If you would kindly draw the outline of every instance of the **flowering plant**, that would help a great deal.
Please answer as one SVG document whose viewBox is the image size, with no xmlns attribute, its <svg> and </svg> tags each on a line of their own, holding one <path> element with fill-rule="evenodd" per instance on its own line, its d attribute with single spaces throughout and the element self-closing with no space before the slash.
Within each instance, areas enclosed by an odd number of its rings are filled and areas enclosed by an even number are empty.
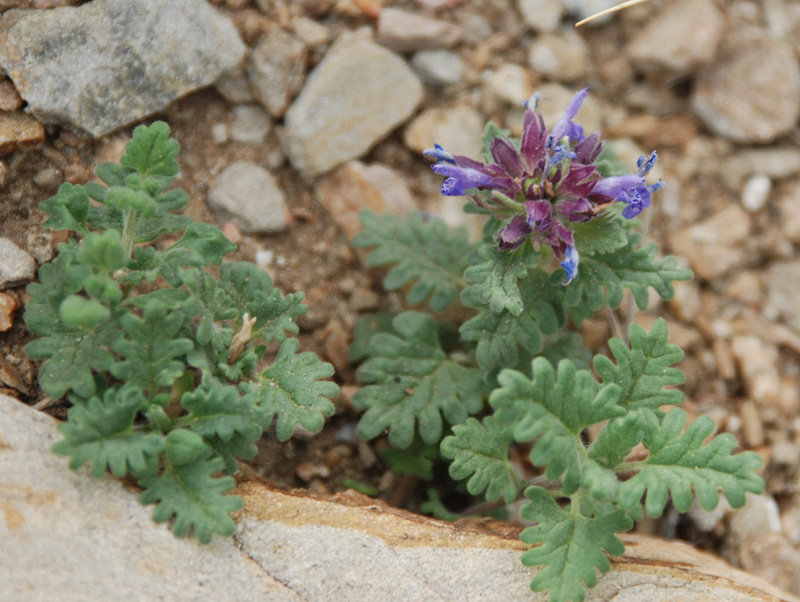
<svg viewBox="0 0 800 602">
<path fill-rule="evenodd" d="M 549 590 L 552 602 L 581 599 L 611 565 L 605 553 L 620 556 L 625 548 L 614 533 L 631 529 L 635 519 L 661 516 L 670 497 L 678 511 L 687 511 L 695 492 L 703 508 L 714 509 L 721 489 L 733 507 L 743 506 L 746 491 L 762 492 L 765 484 L 756 473 L 762 462 L 754 452 L 731 454 L 738 444 L 731 434 L 721 434 L 702 444 L 715 428 L 711 419 L 703 415 L 686 426 L 687 413 L 676 407 L 685 397 L 672 386 L 684 383 L 683 373 L 674 367 L 684 352 L 668 342 L 666 321 L 658 319 L 649 333 L 632 323 L 626 340 L 613 338 L 607 343 L 613 358 L 589 353 L 577 334 L 568 330 L 599 310 L 620 308 L 627 288 L 640 309 L 647 307 L 650 287 L 666 300 L 675 293 L 671 282 L 692 277 L 673 257 L 657 258 L 655 243 L 641 246 L 635 217 L 648 207 L 662 183 L 647 184 L 646 177 L 658 159 L 655 152 L 640 159 L 636 175 L 620 175 L 597 133 L 587 136 L 574 120 L 589 90 L 581 90 L 549 132 L 538 111 L 538 96 L 529 101 L 519 141 L 490 122 L 483 140 L 483 161 L 451 154 L 439 146 L 426 152 L 436 173 L 447 177 L 441 193 L 468 197 L 465 210 L 487 215 L 482 242 L 471 243 L 462 229 L 449 233 L 440 221 L 425 221 L 418 212 L 402 218 L 362 213 L 363 230 L 354 239 L 356 246 L 373 247 L 367 265 L 391 265 L 383 284 L 390 290 L 408 286 L 407 301 L 441 312 L 460 299 L 467 317 L 456 326 L 418 311 L 367 317 L 358 324 L 350 358 L 363 362 L 357 374 L 364 385 L 353 398 L 354 407 L 365 410 L 357 431 L 366 440 L 388 433 L 389 449 L 383 459 L 396 470 L 431 481 L 435 461 L 448 461 L 453 484 L 466 480 L 466 492 L 493 507 L 527 497 L 521 516 L 532 524 L 521 533 L 522 541 L 535 545 L 521 556 L 525 565 L 543 567 L 530 582 L 533 591 Z M 440 500 L 451 491 L 437 482 L 423 508 L 443 517 L 453 517 Z M 529 457 L 530 463 L 514 462 L 516 445 Z M 548 274 L 553 256 L 562 267 Z"/>
</svg>

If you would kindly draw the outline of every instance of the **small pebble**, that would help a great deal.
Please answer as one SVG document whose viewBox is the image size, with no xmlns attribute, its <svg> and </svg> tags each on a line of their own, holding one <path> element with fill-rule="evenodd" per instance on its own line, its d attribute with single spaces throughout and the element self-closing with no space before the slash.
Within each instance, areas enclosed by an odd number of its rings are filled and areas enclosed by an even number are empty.
<svg viewBox="0 0 800 602">
<path fill-rule="evenodd" d="M 37 147 L 43 143 L 45 138 L 44 126 L 31 116 L 21 111 L 0 112 L 0 156 L 21 150 L 28 150 Z"/>
<path fill-rule="evenodd" d="M 403 53 L 433 48 L 450 48 L 459 43 L 463 34 L 461 26 L 446 21 L 434 19 L 409 11 L 388 7 L 381 10 L 378 21 L 377 40 L 380 44 L 394 51 Z"/>
<path fill-rule="evenodd" d="M 13 84 L 10 80 L 5 80 L 0 83 L 0 110 L 5 111 L 13 111 L 19 108 L 23 105 L 23 101 Z"/>
<path fill-rule="evenodd" d="M 220 146 L 225 144 L 229 142 L 230 138 L 230 133 L 228 125 L 224 123 L 217 123 L 212 126 L 211 130 L 211 134 L 212 140 L 216 146 Z"/>
<path fill-rule="evenodd" d="M 47 167 L 40 170 L 34 175 L 32 179 L 35 184 L 41 188 L 49 188 L 58 187 L 62 180 L 62 176 L 60 170 L 52 167 Z"/>
<path fill-rule="evenodd" d="M 34 278 L 36 269 L 36 263 L 33 257 L 21 249 L 9 239 L 5 238 L 0 238 L 0 290 L 6 289 L 28 283 Z"/>
<path fill-rule="evenodd" d="M 755 212 L 761 209 L 766 203 L 772 189 L 772 181 L 765 175 L 757 174 L 750 177 L 746 182 L 741 195 L 741 201 L 744 208 L 751 212 Z"/>
<path fill-rule="evenodd" d="M 33 229 L 28 232 L 26 241 L 28 253 L 36 260 L 39 265 L 49 262 L 53 256 L 53 237 L 50 231 Z"/>
<path fill-rule="evenodd" d="M 241 242 L 242 238 L 242 232 L 236 224 L 232 222 L 224 222 L 221 227 L 222 233 L 232 242 L 237 245 Z"/>
<path fill-rule="evenodd" d="M 237 162 L 226 168 L 219 176 L 216 183 L 209 192 L 208 199 L 212 207 L 220 213 L 223 219 L 233 220 L 243 232 L 279 232 L 285 230 L 288 224 L 288 212 L 283 192 L 272 175 L 261 167 L 249 163 Z"/>
<path fill-rule="evenodd" d="M 262 269 L 265 269 L 270 266 L 273 262 L 274 257 L 274 253 L 272 250 L 258 249 L 255 254 L 255 262 L 258 267 Z"/>
<path fill-rule="evenodd" d="M 309 48 L 313 49 L 327 43 L 330 39 L 330 34 L 327 28 L 323 25 L 311 19 L 304 17 L 296 18 L 292 23 L 292 27 L 295 35 Z"/>
<path fill-rule="evenodd" d="M 316 464 L 308 460 L 297 465 L 295 471 L 298 476 L 307 483 L 316 477 L 325 477 L 329 476 L 330 472 L 327 466 L 323 464 Z"/>
<path fill-rule="evenodd" d="M 8 293 L 0 293 L 0 332 L 4 332 L 10 329 L 13 324 L 13 315 L 18 306 L 18 302 L 16 296 Z"/>
<path fill-rule="evenodd" d="M 85 184 L 92 176 L 92 170 L 90 167 L 80 164 L 74 164 L 66 167 L 63 174 L 64 180 L 74 185 Z"/>
<path fill-rule="evenodd" d="M 443 87 L 458 84 L 463 80 L 464 72 L 464 63 L 458 54 L 448 50 L 435 49 L 418 51 L 411 60 L 412 65 L 425 83 L 434 87 Z"/>
<path fill-rule="evenodd" d="M 215 85 L 216 90 L 229 102 L 235 105 L 252 103 L 256 99 L 250 86 L 250 82 L 244 69 L 242 66 L 238 66 L 233 69 L 224 73 L 217 81 Z"/>
<path fill-rule="evenodd" d="M 233 108 L 233 114 L 234 116 L 230 126 L 230 136 L 233 141 L 253 145 L 259 145 L 263 143 L 271 127 L 271 121 L 268 113 L 262 107 L 255 105 L 244 105 Z"/>
</svg>

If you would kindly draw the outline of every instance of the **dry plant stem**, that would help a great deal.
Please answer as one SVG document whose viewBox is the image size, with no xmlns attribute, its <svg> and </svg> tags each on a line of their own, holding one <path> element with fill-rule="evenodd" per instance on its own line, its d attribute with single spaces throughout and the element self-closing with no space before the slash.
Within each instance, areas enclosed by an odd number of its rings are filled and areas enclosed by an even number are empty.
<svg viewBox="0 0 800 602">
<path fill-rule="evenodd" d="M 229 365 L 234 363 L 238 359 L 246 344 L 252 339 L 252 329 L 256 322 L 257 318 L 250 318 L 249 314 L 246 312 L 243 316 L 243 321 L 240 329 L 235 335 L 230 346 L 230 356 L 228 362 Z"/>
<path fill-rule="evenodd" d="M 49 397 L 46 397 L 41 400 L 32 406 L 36 411 L 42 411 L 54 403 L 56 400 Z"/>
<path fill-rule="evenodd" d="M 629 0 L 620 4 L 595 14 L 576 23 L 574 27 L 579 27 L 590 21 L 608 14 L 616 12 L 645 2 L 649 0 Z"/>
</svg>

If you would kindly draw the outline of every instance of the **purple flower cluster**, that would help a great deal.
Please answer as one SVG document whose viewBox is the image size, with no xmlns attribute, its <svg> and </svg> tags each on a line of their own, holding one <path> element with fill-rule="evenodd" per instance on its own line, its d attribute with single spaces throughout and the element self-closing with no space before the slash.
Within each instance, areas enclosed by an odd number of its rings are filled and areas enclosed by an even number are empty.
<svg viewBox="0 0 800 602">
<path fill-rule="evenodd" d="M 574 245 L 572 224 L 591 220 L 616 201 L 627 205 L 621 214 L 628 219 L 635 217 L 651 203 L 651 194 L 663 186 L 663 182 L 647 185 L 644 178 L 658 159 L 656 153 L 639 158 L 637 175 L 602 178 L 595 165 L 603 147 L 599 132 L 585 138 L 583 128 L 573 121 L 588 93 L 588 87 L 576 94 L 562 117 L 549 132 L 537 110 L 539 97 L 535 96 L 527 104 L 519 147 L 503 136 L 494 137 L 490 146 L 493 162 L 484 163 L 459 155 L 452 155 L 440 146 L 424 151 L 425 156 L 436 160 L 431 169 L 447 178 L 442 187 L 442 194 L 450 196 L 469 195 L 472 202 L 505 222 L 496 236 L 500 250 L 516 249 L 529 239 L 535 244 L 550 246 L 567 273 L 566 284 L 577 275 L 579 257 Z"/>
</svg>

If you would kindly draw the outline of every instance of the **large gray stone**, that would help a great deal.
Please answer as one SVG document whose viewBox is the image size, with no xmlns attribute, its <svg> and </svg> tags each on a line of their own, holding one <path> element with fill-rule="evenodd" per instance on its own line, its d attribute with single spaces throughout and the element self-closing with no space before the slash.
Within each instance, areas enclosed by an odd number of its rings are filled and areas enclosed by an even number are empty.
<svg viewBox="0 0 800 602">
<path fill-rule="evenodd" d="M 70 471 L 66 459 L 54 456 L 49 449 L 59 437 L 54 420 L 0 393 L 0 599 L 4 602 L 62 602 L 244 600 L 259 602 L 353 600 L 376 600 L 545 602 L 547 594 L 528 590 L 533 571 L 522 566 L 519 555 L 526 547 L 518 538 L 519 529 L 508 525 L 453 524 L 411 514 L 357 494 L 325 499 L 307 494 L 282 492 L 259 481 L 244 481 L 235 491 L 244 499 L 244 509 L 236 515 L 237 528 L 233 538 L 216 537 L 209 545 L 174 537 L 166 524 L 157 525 L 149 518 L 153 508 L 138 504 L 139 491 L 110 477 L 92 479 L 87 468 Z M 624 558 L 611 560 L 612 568 L 589 594 L 594 602 L 630 600 L 657 602 L 724 600 L 728 602 L 797 602 L 793 597 L 683 543 L 622 534 L 627 549 Z"/>
<path fill-rule="evenodd" d="M 402 58 L 373 42 L 367 32 L 343 33 L 326 54 L 324 59 L 309 76 L 301 93 L 285 114 L 284 148 L 293 165 L 306 177 L 317 176 L 345 162 L 362 156 L 389 133 L 409 118 L 422 100 L 422 83 Z"/>
<path fill-rule="evenodd" d="M 7 11 L 0 21 L 0 64 L 9 74 L 33 115 L 41 122 L 61 125 L 97 137 L 163 109 L 170 102 L 196 89 L 213 84 L 219 76 L 242 60 L 245 48 L 232 24 L 203 0 L 95 0 L 82 6 L 32 11 Z"/>
</svg>

